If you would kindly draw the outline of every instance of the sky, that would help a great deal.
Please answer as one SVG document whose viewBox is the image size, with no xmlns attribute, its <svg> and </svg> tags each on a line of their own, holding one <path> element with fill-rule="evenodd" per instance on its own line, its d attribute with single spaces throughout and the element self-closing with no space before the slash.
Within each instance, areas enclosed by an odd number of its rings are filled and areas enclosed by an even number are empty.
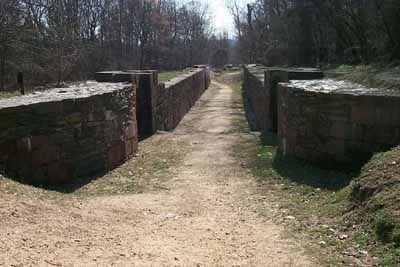
<svg viewBox="0 0 400 267">
<path fill-rule="evenodd" d="M 225 4 L 227 0 L 200 0 L 209 6 L 210 13 L 212 22 L 214 27 L 217 34 L 219 33 L 228 32 L 229 36 L 231 37 L 233 36 L 235 31 L 234 29 L 234 25 L 233 18 Z M 245 2 L 248 2 L 245 0 L 240 0 L 240 1 L 243 6 Z"/>
</svg>

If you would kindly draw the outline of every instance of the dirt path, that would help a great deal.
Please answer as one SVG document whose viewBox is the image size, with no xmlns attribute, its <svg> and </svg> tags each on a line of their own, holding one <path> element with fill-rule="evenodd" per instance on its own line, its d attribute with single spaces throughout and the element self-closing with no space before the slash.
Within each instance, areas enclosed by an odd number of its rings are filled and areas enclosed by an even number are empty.
<svg viewBox="0 0 400 267">
<path fill-rule="evenodd" d="M 0 200 L 0 265 L 29 266 L 45 265 L 54 266 L 74 266 L 107 265 L 128 266 L 135 265 L 170 266 L 313 266 L 310 258 L 305 255 L 299 244 L 284 238 L 284 228 L 273 223 L 271 218 L 259 215 L 258 210 L 261 204 L 264 210 L 270 205 L 273 210 L 273 203 L 268 203 L 268 197 L 257 194 L 257 182 L 233 155 L 233 149 L 237 143 L 246 138 L 256 138 L 249 134 L 241 133 L 235 130 L 235 120 L 242 118 L 243 114 L 238 94 L 225 84 L 213 82 L 211 87 L 173 133 L 167 134 L 162 138 L 181 138 L 190 143 L 190 150 L 181 166 L 176 170 L 177 174 L 164 185 L 168 190 L 139 194 L 106 196 L 83 199 L 72 199 L 61 204 L 54 201 L 22 199 L 9 194 L 6 199 Z"/>
</svg>

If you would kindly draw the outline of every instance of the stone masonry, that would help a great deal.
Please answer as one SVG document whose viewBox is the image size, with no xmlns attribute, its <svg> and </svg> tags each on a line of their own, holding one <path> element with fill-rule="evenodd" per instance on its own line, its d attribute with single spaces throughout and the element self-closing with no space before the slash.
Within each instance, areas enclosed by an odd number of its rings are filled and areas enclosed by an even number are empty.
<svg viewBox="0 0 400 267">
<path fill-rule="evenodd" d="M 148 137 L 156 131 L 155 120 L 155 100 L 158 89 L 158 72 L 154 70 L 126 70 L 124 71 L 107 71 L 99 72 L 95 74 L 96 81 L 101 82 L 132 82 L 136 87 L 136 115 L 138 127 L 138 133 L 140 137 Z"/>
<path fill-rule="evenodd" d="M 49 185 L 70 183 L 81 177 L 89 177 L 115 168 L 128 159 L 132 158 L 137 150 L 138 138 L 135 111 L 135 88 L 129 84 L 88 82 L 72 87 L 55 89 L 29 95 L 0 100 L 0 171 L 8 176 L 17 178 L 33 184 L 44 184 Z"/>
<path fill-rule="evenodd" d="M 205 90 L 207 89 L 210 83 L 210 76 L 208 68 L 195 68 L 159 86 L 156 104 L 156 121 L 157 129 L 166 131 L 173 130 L 179 123 L 185 115 L 197 101 Z"/>
<path fill-rule="evenodd" d="M 302 81 L 292 81 L 288 83 L 280 83 L 278 93 L 278 137 L 280 153 L 286 156 L 292 156 L 314 162 L 329 168 L 334 168 L 337 164 L 352 165 L 358 164 L 366 160 L 375 152 L 389 149 L 400 143 L 400 96 L 398 92 L 369 88 L 353 83 L 329 79 L 324 80 Z"/>
<path fill-rule="evenodd" d="M 162 130 L 166 131 L 173 130 L 202 94 L 209 86 L 211 81 L 210 72 L 206 65 L 198 65 L 188 69 L 181 75 L 165 83 L 158 83 L 158 75 L 157 71 L 151 70 L 139 70 L 109 71 L 96 73 L 96 80 L 100 82 L 110 82 L 133 81 L 137 86 L 137 116 L 139 136 L 144 137 L 152 134 L 157 130 Z"/>
<path fill-rule="evenodd" d="M 323 73 L 317 69 L 303 68 L 274 68 L 253 64 L 244 66 L 244 81 L 243 85 L 245 97 L 247 101 L 248 111 L 252 117 L 251 126 L 253 130 L 257 130 L 263 132 L 272 131 L 277 132 L 277 114 L 278 110 L 277 103 L 277 84 L 280 82 L 286 82 L 290 80 L 303 80 L 318 79 L 323 77 Z"/>
</svg>

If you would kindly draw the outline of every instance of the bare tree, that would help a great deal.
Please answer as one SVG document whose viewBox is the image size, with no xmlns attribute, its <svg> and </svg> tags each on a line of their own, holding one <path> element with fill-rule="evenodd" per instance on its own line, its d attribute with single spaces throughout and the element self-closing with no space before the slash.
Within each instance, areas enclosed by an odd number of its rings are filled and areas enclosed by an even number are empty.
<svg viewBox="0 0 400 267">
<path fill-rule="evenodd" d="M 2 0 L 0 3 L 0 90 L 4 90 L 6 75 L 6 66 L 12 46 L 16 44 L 18 37 L 17 33 L 20 26 L 20 3 L 16 0 Z"/>
</svg>

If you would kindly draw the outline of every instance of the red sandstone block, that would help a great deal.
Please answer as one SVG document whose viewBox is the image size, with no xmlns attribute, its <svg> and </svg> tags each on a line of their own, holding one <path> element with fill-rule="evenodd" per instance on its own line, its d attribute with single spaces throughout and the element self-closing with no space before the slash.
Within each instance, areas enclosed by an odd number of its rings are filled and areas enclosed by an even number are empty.
<svg viewBox="0 0 400 267">
<path fill-rule="evenodd" d="M 30 152 L 32 148 L 31 145 L 31 141 L 30 137 L 23 137 L 25 138 L 18 139 L 16 145 L 17 143 L 17 148 L 18 152 L 27 153 L 29 153 Z"/>
<path fill-rule="evenodd" d="M 72 180 L 72 178 L 67 166 L 64 164 L 57 162 L 49 165 L 47 170 L 48 172 L 48 177 L 49 181 L 47 181 L 51 184 L 63 184 L 67 183 Z"/>
<path fill-rule="evenodd" d="M 0 144 L 0 161 L 5 161 L 9 158 L 10 158 L 17 153 L 17 150 L 16 143 L 12 141 L 8 141 L 10 142 L 5 142 Z"/>
<path fill-rule="evenodd" d="M 357 123 L 353 123 L 352 126 L 351 140 L 358 141 L 362 141 L 364 138 L 364 126 L 361 124 Z"/>
<path fill-rule="evenodd" d="M 108 166 L 109 170 L 113 169 L 117 167 L 123 163 L 126 157 L 125 156 L 125 144 L 122 142 L 118 142 L 116 143 L 115 143 L 109 148 L 108 153 Z"/>
<path fill-rule="evenodd" d="M 56 161 L 60 159 L 61 151 L 60 147 L 46 145 L 32 152 L 32 164 L 34 167 L 38 167 L 42 165 L 52 163 L 50 162 Z"/>
<path fill-rule="evenodd" d="M 348 123 L 340 122 L 336 121 L 331 125 L 330 130 L 330 136 L 336 138 L 341 139 L 345 139 L 350 137 L 352 132 L 352 124 Z"/>
<path fill-rule="evenodd" d="M 300 158 L 308 160 L 310 160 L 309 155 L 313 153 L 310 153 L 309 149 L 307 149 L 301 145 L 297 145 L 295 146 L 288 146 L 287 151 L 287 155 L 289 155 Z"/>
<path fill-rule="evenodd" d="M 135 147 L 134 146 L 133 139 L 131 139 L 126 141 L 125 142 L 125 153 L 127 158 L 129 158 L 133 155 L 135 151 L 134 150 Z"/>
<path fill-rule="evenodd" d="M 375 121 L 375 106 L 373 105 L 368 105 L 368 103 L 363 103 L 352 106 L 351 113 L 351 120 L 352 122 L 361 123 L 374 123 Z"/>
<path fill-rule="evenodd" d="M 345 141 L 344 139 L 340 139 L 332 138 L 327 141 L 321 149 L 326 152 L 335 157 L 335 160 L 339 160 L 337 161 L 343 160 L 345 153 Z"/>
<path fill-rule="evenodd" d="M 291 146 L 295 146 L 297 142 L 297 131 L 296 129 L 288 128 L 286 130 L 285 136 L 286 135 L 287 140 L 287 144 Z"/>
<path fill-rule="evenodd" d="M 128 139 L 136 138 L 137 136 L 137 129 L 136 124 L 131 123 L 128 127 L 125 128 L 125 138 Z"/>
<path fill-rule="evenodd" d="M 393 125 L 399 125 L 400 123 L 400 108 L 398 105 L 399 103 L 392 101 L 387 101 L 385 102 L 379 104 L 381 105 L 377 105 L 375 112 L 375 122 L 380 123 L 378 124 Z"/>
<path fill-rule="evenodd" d="M 49 144 L 49 139 L 48 137 L 43 135 L 38 135 L 40 136 L 32 136 L 31 139 L 31 143 L 32 149 L 36 149 L 47 145 Z"/>
</svg>

